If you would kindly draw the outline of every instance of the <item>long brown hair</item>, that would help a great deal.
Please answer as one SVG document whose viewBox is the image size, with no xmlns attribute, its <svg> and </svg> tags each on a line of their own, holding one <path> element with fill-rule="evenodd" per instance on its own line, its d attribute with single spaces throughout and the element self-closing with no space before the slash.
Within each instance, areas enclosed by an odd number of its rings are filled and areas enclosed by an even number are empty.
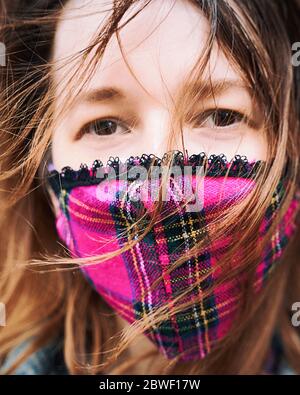
<svg viewBox="0 0 300 395">
<path fill-rule="evenodd" d="M 3 15 L 1 23 L 1 40 L 6 44 L 7 64 L 0 69 L 1 75 L 0 104 L 1 112 L 0 142 L 1 146 L 0 165 L 0 224 L 0 301 L 6 304 L 8 325 L 0 330 L 0 357 L 4 358 L 11 349 L 25 340 L 33 338 L 32 345 L 8 371 L 11 372 L 32 353 L 51 339 L 62 337 L 66 365 L 71 373 L 129 372 L 139 359 L 153 356 L 152 373 L 160 373 L 164 364 L 157 353 L 130 357 L 126 352 L 127 345 L 134 340 L 137 330 L 143 331 L 147 326 L 147 318 L 137 326 L 129 328 L 128 333 L 120 335 L 115 314 L 111 308 L 88 284 L 77 269 L 84 259 L 70 259 L 68 253 L 58 240 L 53 213 L 40 173 L 45 154 L 49 150 L 54 122 L 52 108 L 54 92 L 51 52 L 56 25 L 61 13 L 62 1 L 15 1 L 3 3 Z M 271 0 L 242 0 L 229 2 L 222 0 L 187 0 L 200 8 L 210 23 L 211 31 L 205 50 L 191 74 L 190 78 L 199 78 L 208 62 L 215 40 L 247 82 L 264 112 L 266 136 L 268 140 L 268 168 L 258 176 L 256 189 L 244 203 L 225 213 L 216 222 L 215 238 L 228 230 L 234 232 L 237 242 L 220 265 L 224 266 L 242 244 L 247 256 L 240 269 L 248 272 L 250 282 L 257 263 L 257 229 L 288 157 L 291 165 L 291 179 L 281 211 L 280 219 L 292 198 L 299 179 L 298 171 L 300 97 L 299 88 L 299 70 L 291 65 L 291 48 L 299 33 L 300 15 L 297 0 L 286 2 Z M 290 308 L 293 302 L 299 300 L 297 239 L 293 240 L 281 263 L 277 265 L 261 294 L 254 299 L 250 289 L 246 287 L 240 304 L 241 314 L 231 333 L 202 361 L 190 363 L 172 362 L 163 373 L 260 373 L 275 330 L 280 332 L 287 357 L 293 367 L 300 372 L 300 340 L 290 322 Z M 81 68 L 92 49 L 96 48 L 95 56 L 86 69 L 86 82 L 103 53 L 110 38 L 148 5 L 152 1 L 117 0 L 106 23 L 93 43 L 81 55 Z M 129 7 L 138 2 L 142 6 L 124 25 L 119 23 Z M 199 242 L 189 255 L 193 256 L 204 245 Z M 158 321 L 164 319 L 166 313 L 162 310 L 156 313 Z M 179 122 L 183 110 L 180 106 L 174 113 Z M 239 270 L 228 273 L 227 280 L 239 274 Z M 99 311 L 111 319 L 101 319 Z M 199 99 L 199 92 L 195 93 L 195 100 Z M 185 260 L 185 255 L 176 265 Z M 70 80 L 76 76 L 76 70 Z"/>
</svg>

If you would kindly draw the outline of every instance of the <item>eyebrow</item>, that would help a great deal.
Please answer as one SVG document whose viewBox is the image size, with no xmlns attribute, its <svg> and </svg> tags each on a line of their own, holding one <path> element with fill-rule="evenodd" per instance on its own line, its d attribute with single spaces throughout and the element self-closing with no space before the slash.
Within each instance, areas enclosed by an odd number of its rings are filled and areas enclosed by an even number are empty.
<svg viewBox="0 0 300 395">
<path fill-rule="evenodd" d="M 114 87 L 111 87 L 107 86 L 109 87 L 104 87 L 99 89 L 95 89 L 83 95 L 82 99 L 87 102 L 90 103 L 98 102 L 113 101 L 118 101 L 125 100 L 126 96 L 126 94 L 122 91 Z"/>
<path fill-rule="evenodd" d="M 204 81 L 194 81 L 189 84 L 182 87 L 178 95 L 183 91 L 190 93 L 195 91 L 202 97 L 207 99 L 219 94 L 223 93 L 225 91 L 233 88 L 246 89 L 249 91 L 251 89 L 241 80 L 230 80 L 218 79 L 220 80 Z M 94 89 L 77 98 L 87 103 L 115 102 L 122 101 L 126 99 L 126 93 L 118 88 L 112 86 L 108 86 L 102 88 Z"/>
<path fill-rule="evenodd" d="M 187 94 L 194 93 L 196 92 L 196 97 L 200 96 L 204 99 L 208 99 L 221 94 L 230 89 L 244 89 L 250 92 L 250 88 L 244 81 L 237 79 L 217 79 L 215 80 L 201 81 L 195 80 L 197 81 L 192 81 L 188 84 L 183 86 L 179 92 L 179 97 L 183 92 L 187 92 Z"/>
</svg>

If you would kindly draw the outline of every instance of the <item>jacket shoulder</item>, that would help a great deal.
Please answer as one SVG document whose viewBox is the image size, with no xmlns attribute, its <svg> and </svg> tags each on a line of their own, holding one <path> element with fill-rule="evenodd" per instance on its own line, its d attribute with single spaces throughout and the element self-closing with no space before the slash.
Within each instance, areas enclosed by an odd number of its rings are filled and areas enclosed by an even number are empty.
<svg viewBox="0 0 300 395">
<path fill-rule="evenodd" d="M 55 340 L 42 347 L 26 359 L 12 374 L 19 375 L 54 375 L 69 374 L 64 363 L 61 342 L 57 340 Z M 3 375 L 8 368 L 12 366 L 16 359 L 30 346 L 31 342 L 29 339 L 25 341 L 11 350 L 0 367 L 0 374 Z"/>
</svg>

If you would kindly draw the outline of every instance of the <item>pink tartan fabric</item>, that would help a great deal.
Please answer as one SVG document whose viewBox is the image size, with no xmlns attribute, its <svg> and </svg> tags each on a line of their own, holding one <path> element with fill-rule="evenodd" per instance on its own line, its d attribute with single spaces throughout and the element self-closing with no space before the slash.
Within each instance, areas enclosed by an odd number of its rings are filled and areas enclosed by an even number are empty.
<svg viewBox="0 0 300 395">
<path fill-rule="evenodd" d="M 221 268 L 200 281 L 199 285 L 179 302 L 193 301 L 192 306 L 179 313 L 172 313 L 177 304 L 174 299 L 221 261 L 223 252 L 228 249 L 233 241 L 230 235 L 219 240 L 198 255 L 188 259 L 169 274 L 166 270 L 180 257 L 186 254 L 195 243 L 207 235 L 207 226 L 225 207 L 230 206 L 245 198 L 255 185 L 253 180 L 240 177 L 205 177 L 203 184 L 203 206 L 200 212 L 188 212 L 174 193 L 174 188 L 170 188 L 170 200 L 162 203 L 162 210 L 159 221 L 144 238 L 133 247 L 117 256 L 100 263 L 96 263 L 80 268 L 100 295 L 125 319 L 130 323 L 143 317 L 158 307 L 164 305 L 168 306 L 169 319 L 159 324 L 154 324 L 145 333 L 168 359 L 176 357 L 183 361 L 202 359 L 209 353 L 216 343 L 227 334 L 234 320 L 241 285 L 240 280 L 236 278 L 217 287 L 210 296 L 203 298 L 203 294 L 222 274 Z M 112 191 L 120 192 L 127 186 L 118 180 L 104 182 L 94 185 L 75 186 L 67 190 L 62 188 L 58 195 L 60 199 L 60 212 L 56 221 L 58 233 L 74 257 L 86 257 L 117 251 L 139 235 L 150 220 L 153 201 L 133 202 L 128 199 L 118 200 L 114 193 L 106 194 L 105 188 L 109 182 Z M 294 217 L 299 205 L 299 194 L 298 192 L 266 248 L 256 269 L 256 281 L 257 289 L 262 287 L 270 271 L 281 256 L 296 227 Z M 266 213 L 258 235 L 259 241 L 272 223 L 280 202 L 280 194 L 277 190 Z M 139 226 L 130 229 L 146 210 L 148 214 Z M 244 257 L 241 250 L 232 263 L 233 267 Z M 150 287 L 161 275 L 162 279 L 151 292 Z M 176 213 L 167 218 L 165 217 L 175 209 Z M 175 190 L 179 190 L 175 184 Z"/>
</svg>

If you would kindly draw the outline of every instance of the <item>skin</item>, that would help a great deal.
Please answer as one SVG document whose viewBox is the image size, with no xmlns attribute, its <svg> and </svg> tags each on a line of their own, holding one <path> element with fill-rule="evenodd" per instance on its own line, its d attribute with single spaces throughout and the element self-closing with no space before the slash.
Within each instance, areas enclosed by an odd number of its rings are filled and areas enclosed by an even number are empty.
<svg viewBox="0 0 300 395">
<path fill-rule="evenodd" d="M 77 169 L 82 162 L 91 165 L 95 159 L 100 159 L 104 162 L 111 156 L 118 156 L 123 160 L 132 155 L 155 154 L 161 157 L 166 150 L 174 119 L 172 113 L 186 78 L 204 47 L 209 27 L 199 8 L 187 0 L 155 0 L 125 27 L 120 33 L 123 48 L 128 62 L 137 79 L 132 75 L 122 56 L 115 35 L 110 42 L 92 78 L 77 97 L 73 106 L 59 115 L 59 111 L 63 106 L 63 102 L 70 93 L 70 87 L 66 88 L 66 80 L 75 66 L 75 60 L 66 62 L 66 66 L 55 69 L 54 82 L 57 87 L 54 109 L 54 118 L 58 120 L 53 131 L 52 152 L 54 165 L 58 170 L 67 165 Z M 215 99 L 202 97 L 191 107 L 188 99 L 185 111 L 202 120 L 197 126 L 185 119 L 183 126 L 185 146 L 189 154 L 198 153 L 204 150 L 208 154 L 225 154 L 229 160 L 236 154 L 245 155 L 251 160 L 265 159 L 267 146 L 263 131 L 262 116 L 242 78 L 228 61 L 219 48 L 215 45 L 210 64 L 211 68 L 203 73 L 202 83 L 207 83 L 209 74 L 213 83 L 220 82 L 224 83 L 225 90 L 215 95 Z M 86 47 L 106 16 L 110 1 L 79 1 L 71 0 L 66 5 L 56 32 L 53 53 L 53 61 L 59 63 Z M 212 115 L 202 116 L 209 110 L 216 110 L 216 106 L 220 109 L 225 109 L 241 113 L 251 119 L 250 124 L 237 116 L 230 125 L 220 127 L 216 124 Z M 120 99 L 94 100 L 97 95 L 87 99 L 91 92 L 105 88 L 112 87 L 123 92 L 124 97 Z M 129 351 L 135 354 L 142 350 L 155 347 L 145 336 L 141 336 Z M 109 125 L 115 125 L 114 133 L 103 136 L 103 130 L 109 130 L 107 121 L 112 121 Z M 181 140 L 178 135 L 174 140 L 173 148 L 182 150 Z M 118 316 L 120 328 L 127 327 L 128 323 Z M 141 364 L 134 373 L 145 372 L 148 368 Z M 79 72 L 72 88 L 76 88 L 82 77 Z M 102 126 L 97 129 L 94 122 L 99 119 L 103 120 Z M 126 20 L 132 10 L 125 14 Z"/>
</svg>

